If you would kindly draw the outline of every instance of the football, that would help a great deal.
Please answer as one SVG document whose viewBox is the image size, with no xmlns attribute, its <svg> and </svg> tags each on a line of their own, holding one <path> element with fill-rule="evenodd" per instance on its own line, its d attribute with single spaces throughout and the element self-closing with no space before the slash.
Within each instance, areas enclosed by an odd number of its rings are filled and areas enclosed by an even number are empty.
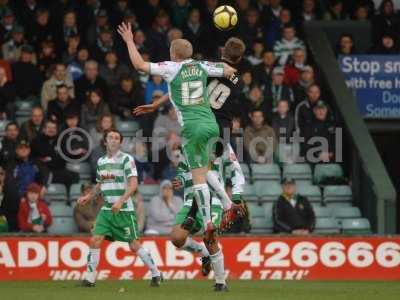
<svg viewBox="0 0 400 300">
<path fill-rule="evenodd" d="M 216 27 L 221 30 L 230 30 L 235 27 L 238 21 L 238 18 L 236 10 L 232 7 L 227 5 L 223 5 L 216 8 L 213 15 L 213 20 Z"/>
</svg>

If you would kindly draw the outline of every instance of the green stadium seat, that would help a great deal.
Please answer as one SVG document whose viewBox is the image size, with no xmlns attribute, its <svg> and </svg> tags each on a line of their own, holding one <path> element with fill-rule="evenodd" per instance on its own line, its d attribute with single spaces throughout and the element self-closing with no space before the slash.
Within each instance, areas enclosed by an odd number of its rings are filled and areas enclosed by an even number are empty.
<svg viewBox="0 0 400 300">
<path fill-rule="evenodd" d="M 53 183 L 48 186 L 46 194 L 51 200 L 67 200 L 67 190 L 65 185 L 63 184 Z"/>
<path fill-rule="evenodd" d="M 283 173 L 282 177 L 285 178 L 285 177 L 289 177 L 293 178 L 296 182 L 297 183 L 304 183 L 302 182 L 311 183 L 312 181 L 312 171 L 310 165 L 305 163 L 297 164 L 288 164 L 283 167 Z"/>
<path fill-rule="evenodd" d="M 72 217 L 73 215 L 73 209 L 71 205 L 68 205 L 64 202 L 51 202 L 51 204 L 49 206 L 50 211 L 53 217 Z"/>
<path fill-rule="evenodd" d="M 271 203 L 263 203 L 263 207 L 265 216 L 267 219 L 271 219 L 272 221 L 273 209 L 273 204 Z"/>
<path fill-rule="evenodd" d="M 5 134 L 5 129 L 7 125 L 10 121 L 11 120 L 3 120 L 1 121 L 0 122 L 0 135 L 2 138 Z"/>
<path fill-rule="evenodd" d="M 91 171 L 92 173 L 91 165 L 88 163 L 83 162 L 79 163 L 67 163 L 66 165 L 66 169 L 74 172 L 79 173 L 79 175 L 80 179 L 86 180 L 84 179 L 90 180 L 92 176 L 91 175 Z"/>
<path fill-rule="evenodd" d="M 332 217 L 332 212 L 331 208 L 327 207 L 315 206 L 313 206 L 313 208 L 315 215 L 316 218 L 328 218 Z"/>
<path fill-rule="evenodd" d="M 135 136 L 136 133 L 139 128 L 139 123 L 135 121 L 125 121 L 117 120 L 116 123 L 116 128 L 121 132 L 124 137 L 131 137 Z"/>
<path fill-rule="evenodd" d="M 78 231 L 78 229 L 73 218 L 71 217 L 54 217 L 53 219 L 53 223 L 48 229 L 48 233 L 51 234 L 68 235 L 79 232 Z"/>
<path fill-rule="evenodd" d="M 314 233 L 319 234 L 336 234 L 340 233 L 340 229 L 338 224 L 336 220 L 333 218 L 328 218 L 316 218 L 316 223 Z"/>
<path fill-rule="evenodd" d="M 357 207 L 337 207 L 333 209 L 333 216 L 338 219 L 359 218 L 361 218 L 361 213 L 359 208 Z"/>
<path fill-rule="evenodd" d="M 342 231 L 344 234 L 357 235 L 371 234 L 372 233 L 370 223 L 368 219 L 362 218 L 354 218 L 352 219 L 343 219 L 342 221 L 341 228 L 342 226 Z"/>
<path fill-rule="evenodd" d="M 34 102 L 32 101 L 20 100 L 15 102 L 16 108 L 16 115 L 17 117 L 22 116 L 29 116 L 31 115 L 31 111 L 34 106 Z"/>
<path fill-rule="evenodd" d="M 282 188 L 280 183 L 273 181 L 269 182 L 265 182 L 259 181 L 254 184 L 255 186 L 257 196 L 259 197 L 261 201 L 271 202 L 275 202 L 281 194 L 282 192 Z"/>
<path fill-rule="evenodd" d="M 254 185 L 246 184 L 245 184 L 243 188 L 243 196 L 246 201 L 257 201 L 258 199 L 258 195 L 256 194 L 256 190 Z"/>
<path fill-rule="evenodd" d="M 159 194 L 160 192 L 160 186 L 157 184 L 146 184 L 142 185 L 139 185 L 139 191 L 145 201 L 150 201 L 152 197 Z"/>
<path fill-rule="evenodd" d="M 247 182 L 248 181 L 250 180 L 250 173 L 248 165 L 244 163 L 241 163 L 240 166 Z"/>
<path fill-rule="evenodd" d="M 82 183 L 75 183 L 77 184 L 72 184 L 70 188 L 70 196 L 69 200 L 72 202 L 73 201 L 75 201 L 80 197 L 81 193 L 81 187 Z"/>
<path fill-rule="evenodd" d="M 276 164 L 251 164 L 251 166 L 253 174 L 253 179 L 256 180 L 263 180 L 280 181 L 281 179 L 281 172 L 279 166 Z"/>
<path fill-rule="evenodd" d="M 248 206 L 250 213 L 251 218 L 265 218 L 265 211 L 263 206 L 259 205 L 256 203 L 248 203 Z"/>
<path fill-rule="evenodd" d="M 30 119 L 30 116 L 17 116 L 16 118 L 16 122 L 20 125 L 18 126 L 22 126 L 23 123 Z"/>
<path fill-rule="evenodd" d="M 255 218 L 251 218 L 251 227 L 252 225 L 251 233 L 271 233 L 273 227 L 272 220 L 269 220 L 265 218 L 261 218 L 257 217 Z"/>
<path fill-rule="evenodd" d="M 352 204 L 352 191 L 350 187 L 351 186 L 343 185 L 332 185 L 328 186 L 325 186 L 323 195 L 323 199 L 324 203 L 328 206 L 351 206 Z"/>
<path fill-rule="evenodd" d="M 276 154 L 279 163 L 282 164 L 293 164 L 298 159 L 300 151 L 298 144 L 282 144 L 284 145 L 279 145 Z"/>
<path fill-rule="evenodd" d="M 310 202 L 321 203 L 322 199 L 321 191 L 319 187 L 314 185 L 303 184 L 299 183 L 301 184 L 297 184 L 297 193 L 305 197 L 307 197 Z"/>
<path fill-rule="evenodd" d="M 328 178 L 332 178 L 339 179 L 344 177 L 344 175 L 342 167 L 340 164 L 330 163 L 328 164 L 318 164 L 315 166 L 314 173 L 314 182 L 315 184 L 319 184 Z"/>
</svg>

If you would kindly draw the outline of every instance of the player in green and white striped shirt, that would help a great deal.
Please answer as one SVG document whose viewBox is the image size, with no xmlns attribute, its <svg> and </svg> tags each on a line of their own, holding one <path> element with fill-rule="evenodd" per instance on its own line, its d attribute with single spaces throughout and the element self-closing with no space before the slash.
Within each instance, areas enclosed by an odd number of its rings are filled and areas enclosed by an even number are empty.
<svg viewBox="0 0 400 300">
<path fill-rule="evenodd" d="M 98 265 L 100 256 L 100 246 L 105 238 L 114 241 L 128 242 L 130 249 L 138 255 L 151 271 L 152 275 L 151 286 L 159 286 L 162 279 L 162 275 L 155 264 L 150 254 L 139 242 L 138 228 L 133 201 L 133 196 L 137 188 L 137 172 L 134 160 L 132 156 L 121 151 L 122 137 L 121 133 L 115 130 L 112 130 L 105 133 L 104 137 L 107 153 L 97 161 L 96 182 L 98 182 L 91 193 L 78 199 L 78 204 L 84 204 L 99 193 L 101 191 L 104 200 L 104 204 L 96 219 L 92 237 L 90 241 L 90 247 L 87 266 L 87 274 L 86 278 L 83 282 L 83 286 L 90 287 L 95 286 L 96 273 L 96 269 Z"/>
</svg>

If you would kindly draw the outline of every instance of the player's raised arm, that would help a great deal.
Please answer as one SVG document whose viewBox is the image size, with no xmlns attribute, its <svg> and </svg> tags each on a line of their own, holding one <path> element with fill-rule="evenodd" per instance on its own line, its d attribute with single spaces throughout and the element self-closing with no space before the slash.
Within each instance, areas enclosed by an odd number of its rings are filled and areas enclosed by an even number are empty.
<svg viewBox="0 0 400 300">
<path fill-rule="evenodd" d="M 142 71 L 146 73 L 150 73 L 150 65 L 149 63 L 144 61 L 140 53 L 139 53 L 133 40 L 133 34 L 131 30 L 131 24 L 129 23 L 122 23 L 118 26 L 117 30 L 125 42 L 127 46 L 130 58 L 131 61 L 136 70 L 138 70 Z"/>
<path fill-rule="evenodd" d="M 138 116 L 154 112 L 155 111 L 163 104 L 169 100 L 169 94 L 167 93 L 160 97 L 161 98 L 156 99 L 150 104 L 138 106 L 135 108 L 134 108 L 132 112 L 134 116 Z"/>
</svg>

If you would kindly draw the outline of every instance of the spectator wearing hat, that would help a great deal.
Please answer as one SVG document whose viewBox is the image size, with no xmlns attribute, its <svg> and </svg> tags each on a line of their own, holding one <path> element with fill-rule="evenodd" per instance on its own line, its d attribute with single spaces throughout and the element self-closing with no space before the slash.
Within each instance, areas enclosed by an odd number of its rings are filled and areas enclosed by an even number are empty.
<svg viewBox="0 0 400 300">
<path fill-rule="evenodd" d="M 47 229 L 52 223 L 52 217 L 49 209 L 45 201 L 40 197 L 41 191 L 41 186 L 35 183 L 33 183 L 28 186 L 26 194 L 21 200 L 19 209 L 18 214 L 18 224 L 21 231 L 28 232 L 42 233 L 47 231 Z"/>
<path fill-rule="evenodd" d="M 293 92 L 291 88 L 284 83 L 284 77 L 285 73 L 283 67 L 275 67 L 272 73 L 271 85 L 266 88 L 264 92 L 265 94 L 265 99 L 267 106 L 267 116 L 270 121 L 272 117 L 272 114 L 276 112 L 279 100 L 285 99 L 290 101 L 291 106 L 294 102 Z"/>
<path fill-rule="evenodd" d="M 273 160 L 273 156 L 276 149 L 278 145 L 278 141 L 275 134 L 273 128 L 266 124 L 263 112 L 258 109 L 254 109 L 250 115 L 251 123 L 245 128 L 244 133 L 244 145 L 246 152 L 249 156 L 252 162 L 257 163 L 271 163 Z"/>
<path fill-rule="evenodd" d="M 15 25 L 12 30 L 11 33 L 11 39 L 2 45 L 2 50 L 3 58 L 9 62 L 9 63 L 13 63 L 18 61 L 20 59 L 21 53 L 21 48 L 25 43 L 26 42 L 25 35 L 23 27 L 19 25 Z"/>
<path fill-rule="evenodd" d="M 160 194 L 152 198 L 149 205 L 146 223 L 146 234 L 158 234 L 165 235 L 170 233 L 174 224 L 176 215 L 183 205 L 183 201 L 181 197 L 174 196 L 172 182 L 169 180 L 163 180 L 160 185 Z"/>
<path fill-rule="evenodd" d="M 19 61 L 12 64 L 13 75 L 15 86 L 16 86 L 17 96 L 22 99 L 32 99 L 32 97 L 37 97 L 40 93 L 41 88 L 43 80 L 42 75 L 38 68 L 34 64 L 34 50 L 32 46 L 26 44 L 21 47 L 21 56 Z"/>
<path fill-rule="evenodd" d="M 6 163 L 6 170 L 9 175 L 9 183 L 12 178 L 13 186 L 18 192 L 19 197 L 22 197 L 25 193 L 29 184 L 35 182 L 43 186 L 43 194 L 45 190 L 44 187 L 48 185 L 49 175 L 48 171 L 44 167 L 42 163 L 35 160 L 30 157 L 31 153 L 31 149 L 29 141 L 21 139 L 18 143 L 15 150 L 15 158 L 11 160 Z"/>
<path fill-rule="evenodd" d="M 7 71 L 4 67 L 0 66 L 0 119 L 3 120 L 10 119 L 14 119 L 14 115 L 16 107 L 15 108 L 16 92 L 15 87 L 8 77 Z"/>
<path fill-rule="evenodd" d="M 295 49 L 305 49 L 305 45 L 303 41 L 299 39 L 296 35 L 296 30 L 294 24 L 286 24 L 282 30 L 282 39 L 276 42 L 273 47 L 274 52 L 278 60 L 280 65 L 284 66 L 287 62 L 289 58 L 293 53 Z"/>
<path fill-rule="evenodd" d="M 298 82 L 292 87 L 293 92 L 295 101 L 295 106 L 296 106 L 301 102 L 305 100 L 307 96 L 307 91 L 308 87 L 315 83 L 315 78 L 313 66 L 307 65 L 301 69 L 300 78 Z"/>
<path fill-rule="evenodd" d="M 312 206 L 307 198 L 296 193 L 296 185 L 294 180 L 290 178 L 284 178 L 282 185 L 283 192 L 279 197 L 273 208 L 273 215 L 274 231 L 277 233 L 289 233 L 297 235 L 308 235 L 314 230 L 315 224 L 315 215 Z"/>
<path fill-rule="evenodd" d="M 61 183 L 66 185 L 68 190 L 73 183 L 79 182 L 79 174 L 68 170 L 65 168 L 66 162 L 60 154 L 60 150 L 57 146 L 58 130 L 58 126 L 56 122 L 51 120 L 46 120 L 43 126 L 42 132 L 32 141 L 32 154 L 33 158 L 37 159 L 42 162 L 49 172 L 51 177 L 51 181 L 55 183 Z"/>
<path fill-rule="evenodd" d="M 3 12 L 0 27 L 0 41 L 3 42 L 9 39 L 13 29 L 17 24 L 16 23 L 16 19 L 13 11 L 8 7 L 6 7 Z"/>
<path fill-rule="evenodd" d="M 119 85 L 113 88 L 111 95 L 111 99 L 110 104 L 111 112 L 116 115 L 123 119 L 128 119 L 132 118 L 132 108 L 143 104 L 143 91 L 140 85 L 134 81 L 132 77 L 128 75 L 123 75 L 119 81 Z"/>
<path fill-rule="evenodd" d="M 334 161 L 335 145 L 335 124 L 332 118 L 329 114 L 330 109 L 327 104 L 323 100 L 319 100 L 313 108 L 314 118 L 310 125 L 311 129 L 310 130 L 311 134 L 310 138 L 314 138 L 315 142 L 307 147 L 312 148 L 317 148 L 323 150 L 317 152 L 313 151 L 313 157 L 305 157 L 313 160 L 309 162 L 317 163 L 322 162 L 326 163 Z M 321 139 L 325 139 L 322 143 Z M 326 144 L 327 148 L 324 148 Z"/>
<path fill-rule="evenodd" d="M 33 142 L 31 141 L 36 138 L 36 137 L 40 131 L 43 124 L 44 118 L 44 111 L 42 107 L 41 106 L 37 106 L 33 108 L 32 109 L 30 119 L 24 122 L 21 126 L 20 135 L 22 140 L 23 139 L 28 140 L 29 142 Z"/>
<path fill-rule="evenodd" d="M 103 204 L 103 199 L 101 195 L 96 196 L 98 197 L 93 198 L 88 202 L 84 204 L 79 204 L 75 205 L 73 213 L 74 219 L 77 225 L 80 232 L 91 233 L 96 219 L 96 217 L 101 208 Z M 86 195 L 92 191 L 93 187 L 92 183 L 86 183 L 81 185 L 81 194 L 82 196 Z"/>
<path fill-rule="evenodd" d="M 43 85 L 41 92 L 41 103 L 42 107 L 46 110 L 48 106 L 48 102 L 56 98 L 57 96 L 57 88 L 62 85 L 66 86 L 68 90 L 69 97 L 73 99 L 75 94 L 74 89 L 74 85 L 69 73 L 67 70 L 65 65 L 61 63 L 58 63 L 53 66 L 53 73 L 50 79 L 46 80 Z"/>
<path fill-rule="evenodd" d="M 8 162 L 14 160 L 15 156 L 15 150 L 18 143 L 19 133 L 19 127 L 17 123 L 15 122 L 11 122 L 6 125 L 5 130 L 5 135 L 2 141 L 1 140 L 0 161 L 0 165 L 3 165 Z"/>
<path fill-rule="evenodd" d="M 137 72 L 132 67 L 131 69 L 124 63 L 119 61 L 118 57 L 115 51 L 108 51 L 105 56 L 104 63 L 100 64 L 99 71 L 100 76 L 105 80 L 110 88 L 113 88 L 119 85 L 119 80 L 124 76 L 127 75 L 133 78 L 137 78 Z"/>
<path fill-rule="evenodd" d="M 95 60 L 87 60 L 84 65 L 84 73 L 75 83 L 75 89 L 76 99 L 80 105 L 85 102 L 87 93 L 88 91 L 96 89 L 100 89 L 102 91 L 104 99 L 107 101 L 109 96 L 109 89 L 107 84 L 105 80 L 99 75 L 98 64 Z"/>
<path fill-rule="evenodd" d="M 70 97 L 70 93 L 69 89 L 66 85 L 62 84 L 56 87 L 56 94 L 57 94 L 56 98 L 48 102 L 47 114 L 47 118 L 57 122 L 59 126 L 64 127 L 65 123 L 64 124 L 66 112 L 74 111 L 75 112 L 80 113 L 80 107 L 78 103 L 74 99 Z"/>
<path fill-rule="evenodd" d="M 96 126 L 96 123 L 99 116 L 110 113 L 109 105 L 104 101 L 102 93 L 100 89 L 95 89 L 97 90 L 92 90 L 88 92 L 87 98 L 86 102 L 82 105 L 81 112 L 81 124 L 80 122 L 81 127 L 88 131 L 89 131 Z"/>
</svg>

